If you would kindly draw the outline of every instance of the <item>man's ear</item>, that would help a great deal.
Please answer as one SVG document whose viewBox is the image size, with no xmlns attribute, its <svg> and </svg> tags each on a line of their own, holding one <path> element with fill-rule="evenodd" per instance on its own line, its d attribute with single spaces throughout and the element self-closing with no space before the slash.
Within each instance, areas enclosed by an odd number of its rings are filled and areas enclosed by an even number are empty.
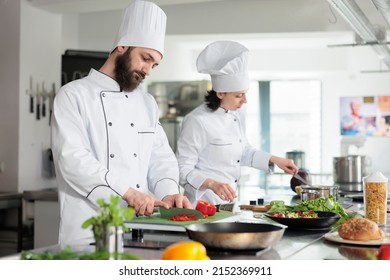
<svg viewBox="0 0 390 280">
<path fill-rule="evenodd" d="M 128 46 L 117 46 L 116 48 L 119 53 L 123 53 L 127 51 L 126 50 L 128 49 Z"/>
</svg>

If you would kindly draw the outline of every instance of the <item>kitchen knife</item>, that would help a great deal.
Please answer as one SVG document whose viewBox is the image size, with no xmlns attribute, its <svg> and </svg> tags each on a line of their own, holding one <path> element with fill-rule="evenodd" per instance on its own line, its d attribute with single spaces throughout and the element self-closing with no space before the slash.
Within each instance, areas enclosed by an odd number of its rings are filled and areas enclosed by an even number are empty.
<svg viewBox="0 0 390 280">
<path fill-rule="evenodd" d="M 41 114 L 40 110 L 41 111 L 40 107 L 41 99 L 40 95 L 37 95 L 36 98 L 37 102 L 36 100 L 36 119 L 39 120 L 40 120 L 40 112 Z"/>
<path fill-rule="evenodd" d="M 173 217 L 177 215 L 186 214 L 195 214 L 195 217 L 199 219 L 204 219 L 204 217 L 202 213 L 194 209 L 180 208 L 172 207 L 168 209 L 167 209 L 163 207 L 159 207 L 159 210 L 161 218 L 166 218 L 168 219 Z"/>
<path fill-rule="evenodd" d="M 217 208 L 217 212 L 233 212 L 234 207 L 235 203 L 228 203 L 224 204 L 219 204 L 215 205 Z"/>
<path fill-rule="evenodd" d="M 308 187 L 312 187 L 311 183 L 310 185 L 308 181 L 303 178 L 297 173 L 298 174 L 293 175 L 293 177 L 297 178 L 299 180 L 305 185 L 310 186 Z"/>
</svg>

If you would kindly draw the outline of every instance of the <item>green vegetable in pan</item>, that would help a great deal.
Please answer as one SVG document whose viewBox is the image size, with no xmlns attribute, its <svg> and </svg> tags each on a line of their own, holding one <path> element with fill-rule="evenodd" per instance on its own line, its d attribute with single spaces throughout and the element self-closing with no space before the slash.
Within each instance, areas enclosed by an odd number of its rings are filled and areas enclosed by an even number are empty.
<svg viewBox="0 0 390 280">
<path fill-rule="evenodd" d="M 327 198 L 322 197 L 314 200 L 305 201 L 296 205 L 288 206 L 290 205 L 285 205 L 283 201 L 276 201 L 273 203 L 271 203 L 271 208 L 266 212 L 272 212 L 295 211 L 304 211 L 325 212 L 331 212 L 339 214 L 341 218 L 338 222 L 339 225 L 346 220 L 349 219 L 349 215 L 345 211 L 343 207 L 335 200 L 335 197 L 331 197 Z"/>
</svg>

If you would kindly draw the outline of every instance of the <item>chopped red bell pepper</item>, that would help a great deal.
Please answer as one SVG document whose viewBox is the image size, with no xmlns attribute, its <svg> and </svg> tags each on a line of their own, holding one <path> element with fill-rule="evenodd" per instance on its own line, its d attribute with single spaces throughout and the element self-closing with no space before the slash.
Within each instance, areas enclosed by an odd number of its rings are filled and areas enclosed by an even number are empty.
<svg viewBox="0 0 390 280">
<path fill-rule="evenodd" d="M 198 219 L 195 214 L 179 214 L 174 216 L 170 218 L 169 219 L 169 220 L 174 221 L 194 221 L 198 220 Z"/>
<path fill-rule="evenodd" d="M 199 211 L 204 215 L 211 216 L 215 215 L 217 209 L 216 206 L 208 202 L 201 200 L 200 199 L 197 203 L 196 207 L 195 209 Z"/>
</svg>

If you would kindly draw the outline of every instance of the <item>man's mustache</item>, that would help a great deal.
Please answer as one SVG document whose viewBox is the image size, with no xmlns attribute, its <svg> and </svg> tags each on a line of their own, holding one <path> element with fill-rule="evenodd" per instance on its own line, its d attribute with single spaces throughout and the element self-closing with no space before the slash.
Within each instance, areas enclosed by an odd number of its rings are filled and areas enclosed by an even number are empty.
<svg viewBox="0 0 390 280">
<path fill-rule="evenodd" d="M 146 75 L 143 73 L 139 71 L 135 70 L 134 69 L 134 73 L 138 74 L 142 79 L 142 80 L 145 79 Z"/>
</svg>

